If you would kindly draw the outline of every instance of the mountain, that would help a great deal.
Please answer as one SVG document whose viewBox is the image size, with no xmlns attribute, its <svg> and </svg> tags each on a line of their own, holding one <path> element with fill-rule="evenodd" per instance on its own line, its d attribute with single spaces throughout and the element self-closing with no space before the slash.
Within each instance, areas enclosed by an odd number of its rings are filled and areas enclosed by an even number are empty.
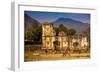
<svg viewBox="0 0 100 73">
<path fill-rule="evenodd" d="M 61 24 L 65 25 L 68 29 L 73 28 L 74 29 L 79 33 L 83 31 L 89 27 L 91 26 L 87 23 L 84 23 L 70 18 L 58 18 L 58 19 L 50 23 L 53 23 L 55 27 L 60 25 Z M 25 28 L 24 26 L 26 32 L 28 28 L 32 27 L 36 28 L 38 26 L 42 24 L 37 20 L 33 18 L 26 14 L 24 14 L 24 22 Z"/>
<path fill-rule="evenodd" d="M 39 25 L 40 23 L 35 19 L 34 19 L 28 15 L 26 14 L 24 14 L 24 23 L 25 27 L 24 25 L 25 31 L 32 26 L 34 26 L 34 27 Z"/>
<path fill-rule="evenodd" d="M 68 28 L 73 28 L 74 29 L 79 33 L 83 31 L 88 27 L 89 27 L 89 24 L 88 23 L 84 23 L 79 21 L 74 20 L 70 18 L 58 18 L 56 21 L 52 22 L 55 26 L 59 26 L 59 24 L 63 24 L 64 25 Z"/>
</svg>

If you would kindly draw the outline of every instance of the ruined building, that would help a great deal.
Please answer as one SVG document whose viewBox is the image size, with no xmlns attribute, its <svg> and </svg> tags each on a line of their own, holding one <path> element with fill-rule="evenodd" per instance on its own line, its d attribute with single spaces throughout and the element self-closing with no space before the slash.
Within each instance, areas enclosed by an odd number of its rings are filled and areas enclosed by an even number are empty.
<svg viewBox="0 0 100 73">
<path fill-rule="evenodd" d="M 68 38 L 66 34 L 64 34 L 66 33 L 62 31 L 58 33 L 58 36 L 56 36 L 56 30 L 55 32 L 53 24 L 49 23 L 45 22 L 47 23 L 42 24 L 42 48 L 45 49 L 54 49 L 54 43 L 56 40 L 59 41 L 59 47 L 60 49 L 64 48 L 62 49 L 67 49 L 68 45 Z M 70 48 L 72 49 L 76 46 L 72 45 L 76 42 L 78 42 L 79 43 L 77 47 L 81 48 L 85 46 L 88 46 L 87 37 L 82 37 L 80 38 L 76 37 L 78 38 L 73 37 L 71 41 Z"/>
</svg>

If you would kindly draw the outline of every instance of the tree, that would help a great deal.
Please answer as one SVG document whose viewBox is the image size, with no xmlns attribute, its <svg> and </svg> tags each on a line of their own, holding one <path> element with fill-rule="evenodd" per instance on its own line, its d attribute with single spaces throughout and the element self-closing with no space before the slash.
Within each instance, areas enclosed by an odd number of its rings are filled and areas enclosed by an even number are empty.
<svg viewBox="0 0 100 73">
<path fill-rule="evenodd" d="M 27 30 L 26 32 L 25 30 L 25 40 L 29 40 L 34 42 L 36 44 L 41 44 L 42 42 L 42 26 L 40 25 L 36 25 L 34 22 Z"/>
<path fill-rule="evenodd" d="M 56 32 L 56 36 L 58 36 L 59 32 L 59 28 L 58 27 L 54 27 L 54 29 Z"/>
<path fill-rule="evenodd" d="M 76 30 L 74 29 L 69 29 L 67 33 L 68 36 L 72 36 L 76 34 Z"/>
<path fill-rule="evenodd" d="M 88 46 L 90 49 L 90 27 L 89 27 L 83 31 L 83 35 L 87 37 Z"/>
<path fill-rule="evenodd" d="M 68 29 L 67 28 L 67 27 L 62 24 L 60 24 L 59 27 L 59 31 L 63 31 L 67 34 Z"/>
<path fill-rule="evenodd" d="M 69 29 L 67 33 L 68 39 L 68 47 L 70 47 L 70 43 L 72 42 L 72 36 L 73 36 L 76 34 L 76 30 L 72 29 Z"/>
<path fill-rule="evenodd" d="M 38 44 L 41 43 L 42 43 L 42 26 L 38 26 L 36 29 L 35 27 L 33 32 L 32 30 L 33 36 L 33 41 Z"/>
<path fill-rule="evenodd" d="M 25 39 L 30 40 L 32 40 L 33 36 L 32 38 L 33 34 L 32 31 L 29 30 L 25 32 Z"/>
</svg>

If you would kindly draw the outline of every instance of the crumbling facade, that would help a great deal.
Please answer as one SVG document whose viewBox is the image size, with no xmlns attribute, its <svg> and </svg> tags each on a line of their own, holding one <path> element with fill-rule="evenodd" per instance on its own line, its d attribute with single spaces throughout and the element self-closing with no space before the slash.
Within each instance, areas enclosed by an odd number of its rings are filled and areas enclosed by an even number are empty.
<svg viewBox="0 0 100 73">
<path fill-rule="evenodd" d="M 69 47 L 72 49 L 75 47 L 74 44 L 76 41 L 78 44 L 77 46 L 76 44 L 77 48 L 81 48 L 80 49 L 85 46 L 88 46 L 87 37 L 85 37 L 77 38 L 79 37 L 75 38 L 76 37 L 71 38 L 70 45 L 70 47 L 68 43 L 68 39 L 69 39 L 65 33 L 65 32 L 62 31 L 58 33 L 58 36 L 56 36 L 56 30 L 55 32 L 53 24 L 49 23 L 46 23 L 42 24 L 42 48 L 45 49 L 54 49 L 54 42 L 57 40 L 59 43 L 59 48 L 62 49 L 67 49 Z"/>
</svg>

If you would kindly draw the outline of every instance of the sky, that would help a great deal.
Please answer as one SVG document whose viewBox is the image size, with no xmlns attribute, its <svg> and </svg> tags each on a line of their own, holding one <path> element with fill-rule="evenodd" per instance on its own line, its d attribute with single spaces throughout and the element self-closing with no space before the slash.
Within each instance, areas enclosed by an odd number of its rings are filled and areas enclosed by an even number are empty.
<svg viewBox="0 0 100 73">
<path fill-rule="evenodd" d="M 55 12 L 47 12 L 33 11 L 24 11 L 25 14 L 27 14 L 33 18 L 37 20 L 41 23 L 46 22 L 51 22 L 55 21 L 59 18 L 70 18 L 84 23 L 90 23 L 90 14 L 80 13 L 69 13 Z"/>
</svg>

